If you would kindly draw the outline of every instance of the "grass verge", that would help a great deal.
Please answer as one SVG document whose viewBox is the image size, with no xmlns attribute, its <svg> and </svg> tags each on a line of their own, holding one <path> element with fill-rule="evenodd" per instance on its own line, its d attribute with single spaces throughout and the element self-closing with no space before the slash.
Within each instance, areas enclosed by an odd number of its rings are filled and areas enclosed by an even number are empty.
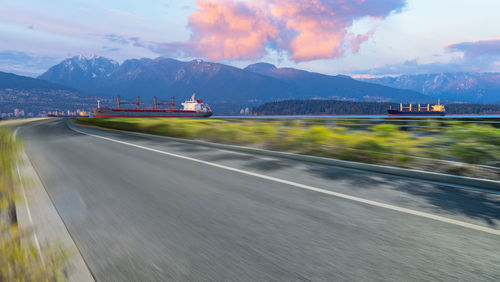
<svg viewBox="0 0 500 282">
<path fill-rule="evenodd" d="M 19 183 L 15 169 L 16 165 L 19 161 L 19 154 L 23 147 L 21 143 L 15 139 L 11 131 L 4 127 L 0 127 L 0 281 L 65 281 L 64 267 L 66 264 L 66 255 L 63 249 L 56 245 L 43 244 L 39 249 L 30 238 L 33 231 L 19 228 L 17 221 L 15 205 L 15 200 L 20 197 L 17 192 L 16 187 Z"/>
</svg>

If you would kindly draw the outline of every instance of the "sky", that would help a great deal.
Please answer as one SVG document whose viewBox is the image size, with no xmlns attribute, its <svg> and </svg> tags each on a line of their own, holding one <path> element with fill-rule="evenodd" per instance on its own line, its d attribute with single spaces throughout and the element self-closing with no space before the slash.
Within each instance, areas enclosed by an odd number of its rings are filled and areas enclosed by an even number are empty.
<svg viewBox="0 0 500 282">
<path fill-rule="evenodd" d="M 126 59 L 168 57 L 186 61 L 200 59 L 242 67 L 258 62 L 268 62 L 280 67 L 291 67 L 328 74 L 344 74 L 358 77 L 447 72 L 500 72 L 500 0 L 245 0 L 145 0 L 141 1 L 81 0 L 0 0 L 0 71 L 36 77 L 52 66 L 69 57 L 94 54 L 122 62 Z"/>
</svg>

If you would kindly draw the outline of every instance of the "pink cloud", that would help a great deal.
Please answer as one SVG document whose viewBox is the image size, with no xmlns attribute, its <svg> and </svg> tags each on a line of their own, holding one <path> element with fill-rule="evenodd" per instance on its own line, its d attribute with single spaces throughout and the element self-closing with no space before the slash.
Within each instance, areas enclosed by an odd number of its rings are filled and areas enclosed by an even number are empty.
<svg viewBox="0 0 500 282">
<path fill-rule="evenodd" d="M 343 52 L 342 47 L 342 42 L 347 30 L 338 27 L 343 26 L 341 18 L 336 16 L 336 12 L 329 8 L 321 1 L 303 1 L 275 0 L 272 8 L 272 12 L 274 16 L 284 22 L 286 30 L 290 31 L 296 35 L 288 42 L 284 42 L 283 46 L 290 51 L 291 59 L 297 61 L 305 61 L 320 58 L 332 58 L 342 56 Z"/>
<path fill-rule="evenodd" d="M 286 24 L 286 29 L 295 33 L 296 35 L 289 43 L 287 47 L 291 54 L 291 59 L 297 61 L 306 61 L 310 60 L 341 57 L 344 53 L 343 45 L 346 43 L 351 44 L 351 48 L 354 53 L 358 52 L 361 44 L 374 34 L 374 29 L 363 35 L 354 35 L 347 32 L 355 20 L 365 17 L 384 18 L 392 12 L 401 8 L 405 5 L 405 0 L 373 1 L 375 0 L 353 0 L 351 1 L 339 0 L 328 1 L 324 0 L 274 0 L 272 9 L 274 17 L 275 16 Z"/>
<path fill-rule="evenodd" d="M 348 32 L 354 21 L 364 17 L 383 18 L 396 11 L 400 10 L 405 4 L 406 0 L 290 0 L 259 0 L 249 1 L 227 0 L 197 0 L 197 10 L 189 16 L 189 26 L 192 31 L 191 39 L 183 44 L 184 51 L 191 56 L 200 56 L 215 60 L 248 59 L 256 59 L 266 55 L 266 47 L 274 49 L 280 52 L 286 52 L 293 61 L 306 61 L 318 59 L 336 58 L 344 55 L 344 46 L 349 44 L 354 53 L 358 52 L 361 44 L 370 38 L 376 30 L 374 29 L 365 34 L 355 35 Z"/>
<path fill-rule="evenodd" d="M 368 32 L 364 34 L 360 34 L 353 37 L 351 41 L 351 49 L 353 53 L 358 53 L 360 48 L 360 45 L 364 42 L 366 41 L 374 34 L 375 30 L 376 29 L 373 29 Z"/>
<path fill-rule="evenodd" d="M 233 1 L 197 0 L 198 9 L 189 17 L 189 25 L 193 32 L 189 45 L 193 54 L 216 60 L 243 59 L 253 59 L 258 58 L 265 54 L 265 45 L 271 40 L 279 35 L 279 31 L 272 19 L 267 15 L 267 11 L 246 3 Z"/>
<path fill-rule="evenodd" d="M 350 76 L 355 79 L 366 79 L 377 78 L 377 76 L 368 74 L 359 74 L 355 75 Z"/>
</svg>

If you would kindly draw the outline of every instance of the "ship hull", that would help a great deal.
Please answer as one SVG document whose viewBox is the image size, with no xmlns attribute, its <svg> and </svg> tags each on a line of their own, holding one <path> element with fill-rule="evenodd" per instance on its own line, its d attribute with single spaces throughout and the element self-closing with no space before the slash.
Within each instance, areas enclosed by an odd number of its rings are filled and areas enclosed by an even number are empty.
<svg viewBox="0 0 500 282">
<path fill-rule="evenodd" d="M 416 117 L 435 116 L 445 116 L 446 114 L 445 112 L 433 111 L 406 111 L 392 110 L 388 110 L 388 116 L 412 116 Z"/>
<path fill-rule="evenodd" d="M 84 116 L 80 115 L 56 115 L 50 114 L 48 115 L 47 116 L 47 117 L 52 118 L 87 118 L 90 116 L 88 115 L 82 115 Z"/>
<path fill-rule="evenodd" d="M 93 116 L 95 118 L 115 118 L 119 117 L 142 118 L 201 118 L 206 118 L 210 117 L 214 113 L 210 112 L 184 111 L 185 110 L 146 110 L 124 109 L 95 108 Z"/>
</svg>

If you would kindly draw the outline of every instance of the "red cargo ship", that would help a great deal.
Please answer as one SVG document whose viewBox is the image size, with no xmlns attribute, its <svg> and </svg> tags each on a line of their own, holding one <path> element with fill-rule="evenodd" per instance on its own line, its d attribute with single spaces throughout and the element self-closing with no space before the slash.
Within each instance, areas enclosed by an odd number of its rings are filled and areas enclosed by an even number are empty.
<svg viewBox="0 0 500 282">
<path fill-rule="evenodd" d="M 142 117 L 140 118 L 149 117 L 167 117 L 178 118 L 182 117 L 189 118 L 208 118 L 213 114 L 209 106 L 200 99 L 195 99 L 195 94 L 193 94 L 191 99 L 182 103 L 183 109 L 175 109 L 175 101 L 172 97 L 172 101 L 167 103 L 158 103 L 156 96 L 154 99 L 154 104 L 152 109 L 142 109 L 140 106 L 140 99 L 138 96 L 135 103 L 123 102 L 120 100 L 120 96 L 117 97 L 117 107 L 113 109 L 106 107 L 101 107 L 98 100 L 98 107 L 94 108 L 93 117 L 98 118 L 125 117 Z M 136 105 L 135 109 L 124 109 L 120 106 L 123 104 L 134 104 Z M 168 105 L 170 108 L 160 110 L 159 105 Z"/>
</svg>

